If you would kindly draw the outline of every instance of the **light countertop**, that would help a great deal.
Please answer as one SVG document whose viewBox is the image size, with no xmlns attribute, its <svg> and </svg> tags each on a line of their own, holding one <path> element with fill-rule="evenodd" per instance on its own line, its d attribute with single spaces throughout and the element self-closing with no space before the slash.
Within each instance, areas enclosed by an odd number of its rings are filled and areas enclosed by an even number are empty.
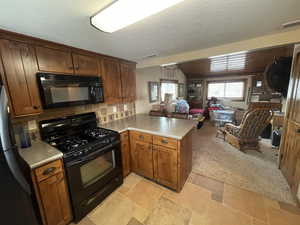
<svg viewBox="0 0 300 225">
<path fill-rule="evenodd" d="M 138 114 L 124 119 L 118 120 L 105 124 L 99 126 L 116 131 L 120 133 L 127 130 L 134 130 L 151 134 L 156 135 L 178 139 L 182 139 L 196 124 L 196 122 L 191 120 L 178 119 L 161 117 L 154 117 L 144 114 Z M 29 166 L 32 169 L 36 168 L 45 164 L 63 157 L 63 153 L 46 143 L 40 140 L 35 140 L 37 141 L 32 141 L 32 146 L 28 148 L 24 149 L 19 149 L 19 153 L 21 156 Z"/>
<path fill-rule="evenodd" d="M 63 157 L 63 153 L 59 151 L 53 147 L 46 143 L 40 140 L 35 140 L 37 141 L 32 141 L 32 146 L 28 148 L 22 149 L 20 147 L 19 152 L 20 156 L 24 159 L 31 169 L 38 167 L 47 163 Z"/>
<path fill-rule="evenodd" d="M 116 131 L 120 133 L 127 130 L 134 130 L 151 134 L 178 139 L 182 139 L 196 124 L 196 121 L 183 119 L 178 119 L 162 117 L 156 117 L 150 116 L 146 114 L 137 114 L 137 115 L 126 118 L 119 120 L 113 121 L 109 123 L 105 124 L 101 124 L 98 126 Z"/>
</svg>

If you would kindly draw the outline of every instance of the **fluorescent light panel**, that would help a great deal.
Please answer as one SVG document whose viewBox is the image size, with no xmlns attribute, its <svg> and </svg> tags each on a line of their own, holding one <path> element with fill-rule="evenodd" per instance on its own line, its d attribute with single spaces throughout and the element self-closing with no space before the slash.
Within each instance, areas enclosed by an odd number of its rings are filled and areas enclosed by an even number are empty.
<svg viewBox="0 0 300 225">
<path fill-rule="evenodd" d="M 112 33 L 147 17 L 157 13 L 174 5 L 185 0 L 117 0 L 110 5 L 99 12 L 95 15 L 91 17 L 91 21 L 92 25 L 104 32 Z"/>
</svg>

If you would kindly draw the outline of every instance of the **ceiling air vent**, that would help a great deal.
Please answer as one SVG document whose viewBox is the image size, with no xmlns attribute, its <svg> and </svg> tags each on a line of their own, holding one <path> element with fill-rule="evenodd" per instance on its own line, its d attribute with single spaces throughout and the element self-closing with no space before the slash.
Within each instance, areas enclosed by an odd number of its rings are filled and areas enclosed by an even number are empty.
<svg viewBox="0 0 300 225">
<path fill-rule="evenodd" d="M 294 20 L 296 21 L 292 21 L 282 24 L 282 28 L 289 28 L 295 26 L 299 26 L 300 24 L 300 20 Z"/>
</svg>

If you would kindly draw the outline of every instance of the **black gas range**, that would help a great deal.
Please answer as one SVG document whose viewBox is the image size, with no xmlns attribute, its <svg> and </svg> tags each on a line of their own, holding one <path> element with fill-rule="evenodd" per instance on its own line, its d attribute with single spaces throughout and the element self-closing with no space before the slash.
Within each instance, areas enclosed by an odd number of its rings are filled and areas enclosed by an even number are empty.
<svg viewBox="0 0 300 225">
<path fill-rule="evenodd" d="M 40 121 L 39 125 L 42 139 L 62 152 L 66 171 L 73 209 L 74 219 L 77 222 L 82 219 L 85 215 L 98 205 L 101 201 L 123 183 L 121 154 L 120 145 L 120 136 L 118 132 L 102 128 L 97 127 L 97 121 L 95 113 L 86 113 L 67 117 L 44 121 Z"/>
</svg>

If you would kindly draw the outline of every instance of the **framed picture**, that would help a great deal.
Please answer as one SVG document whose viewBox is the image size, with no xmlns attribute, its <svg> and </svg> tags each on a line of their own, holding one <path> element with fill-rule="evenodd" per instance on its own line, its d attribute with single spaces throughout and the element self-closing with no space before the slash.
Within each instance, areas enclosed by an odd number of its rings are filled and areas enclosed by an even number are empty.
<svg viewBox="0 0 300 225">
<path fill-rule="evenodd" d="M 185 95 L 185 88 L 184 90 L 185 85 L 183 83 L 179 83 L 178 86 L 178 97 L 184 97 Z"/>
<path fill-rule="evenodd" d="M 159 101 L 159 82 L 148 82 L 148 88 L 149 98 L 149 102 L 151 103 Z"/>
</svg>

